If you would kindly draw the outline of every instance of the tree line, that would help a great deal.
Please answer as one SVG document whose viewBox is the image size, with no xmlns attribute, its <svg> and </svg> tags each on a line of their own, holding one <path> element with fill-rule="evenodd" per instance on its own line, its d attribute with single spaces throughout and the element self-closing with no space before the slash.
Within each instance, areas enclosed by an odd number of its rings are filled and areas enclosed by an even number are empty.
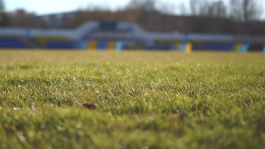
<svg viewBox="0 0 265 149">
<path fill-rule="evenodd" d="M 75 28 L 88 21 L 94 20 L 112 22 L 129 22 L 136 23 L 148 31 L 159 32 L 198 33 L 230 34 L 243 35 L 265 35 L 265 21 L 261 21 L 262 8 L 258 1 L 259 0 L 229 0 L 225 3 L 224 1 L 200 0 L 189 0 L 189 5 L 187 6 L 183 3 L 178 6 L 174 6 L 174 4 L 168 3 L 164 3 L 158 0 L 131 0 L 126 7 L 113 11 L 106 8 L 95 7 L 79 9 L 73 12 L 41 16 L 32 15 L 27 15 L 22 12 L 20 16 L 8 15 L 4 10 L 3 0 L 0 0 L 1 26 L 35 28 Z M 175 15 L 177 11 L 179 15 Z"/>
</svg>

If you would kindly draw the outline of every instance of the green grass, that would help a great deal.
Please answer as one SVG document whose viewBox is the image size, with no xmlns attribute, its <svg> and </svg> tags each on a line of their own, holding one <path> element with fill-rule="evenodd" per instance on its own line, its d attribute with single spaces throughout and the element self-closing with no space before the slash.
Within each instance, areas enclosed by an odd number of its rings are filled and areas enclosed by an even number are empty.
<svg viewBox="0 0 265 149">
<path fill-rule="evenodd" d="M 12 148 L 16 149 L 25 148 L 29 149 L 70 148 L 98 148 L 151 149 L 155 148 L 172 149 L 220 149 L 224 148 L 239 149 L 258 149 L 265 148 L 265 54 L 257 53 L 244 54 L 228 53 L 198 53 L 186 54 L 175 52 L 123 52 L 119 53 L 111 52 L 63 51 L 34 51 L 0 51 L 0 149 Z M 98 104 L 98 108 L 92 111 L 80 106 L 85 102 Z M 182 114 L 186 114 L 183 119 Z"/>
</svg>

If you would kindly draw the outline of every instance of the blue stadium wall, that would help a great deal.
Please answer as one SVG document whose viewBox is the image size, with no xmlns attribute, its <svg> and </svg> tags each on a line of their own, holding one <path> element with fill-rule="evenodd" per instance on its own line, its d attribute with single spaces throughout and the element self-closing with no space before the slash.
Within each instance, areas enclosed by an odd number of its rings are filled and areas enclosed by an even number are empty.
<svg viewBox="0 0 265 149">
<path fill-rule="evenodd" d="M 36 30 L 4 28 L 0 28 L 0 48 L 3 49 L 67 49 L 90 50 L 97 50 L 101 51 L 110 50 L 114 51 L 142 49 L 143 50 L 157 50 L 170 51 L 172 50 L 185 51 L 189 49 L 193 51 L 224 51 L 247 52 L 265 52 L 265 37 L 241 37 L 226 35 L 196 34 L 184 34 L 186 35 L 169 33 L 150 33 L 142 30 L 137 24 L 109 22 L 89 22 L 74 30 Z"/>
<path fill-rule="evenodd" d="M 46 38 L 30 40 L 24 36 L 0 36 L 0 48 L 3 49 L 69 49 L 90 50 L 98 50 L 102 51 L 107 50 L 115 50 L 119 51 L 124 50 L 133 50 L 137 49 L 148 50 L 162 50 L 166 51 L 173 50 L 180 50 L 184 48 L 179 45 L 183 45 L 184 41 L 175 41 L 175 43 L 169 42 L 170 43 L 160 44 L 149 45 L 139 44 L 127 44 L 126 42 L 118 41 L 74 41 L 67 39 L 55 38 L 49 39 Z M 222 42 L 196 41 L 191 41 L 192 47 L 192 51 L 224 51 L 247 52 L 265 52 L 265 43 L 260 42 L 254 43 L 248 44 L 250 43 L 244 43 Z M 90 42 L 94 42 L 96 45 L 90 48 L 89 45 Z M 108 46 L 111 44 L 113 46 Z"/>
</svg>

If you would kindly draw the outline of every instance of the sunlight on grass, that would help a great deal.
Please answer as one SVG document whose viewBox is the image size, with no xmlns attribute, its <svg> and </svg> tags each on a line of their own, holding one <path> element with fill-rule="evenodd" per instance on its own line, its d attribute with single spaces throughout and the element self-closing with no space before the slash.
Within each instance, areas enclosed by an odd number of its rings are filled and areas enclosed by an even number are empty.
<svg viewBox="0 0 265 149">
<path fill-rule="evenodd" d="M 229 53 L 195 53 L 187 54 L 175 52 L 123 52 L 119 53 L 111 52 L 63 51 L 0 51 L 0 148 L 125 148 L 152 148 L 193 149 L 204 148 L 264 148 L 265 142 L 265 55 L 258 53 L 243 54 Z M 95 103 L 99 106 L 93 111 L 83 107 L 82 103 Z"/>
</svg>

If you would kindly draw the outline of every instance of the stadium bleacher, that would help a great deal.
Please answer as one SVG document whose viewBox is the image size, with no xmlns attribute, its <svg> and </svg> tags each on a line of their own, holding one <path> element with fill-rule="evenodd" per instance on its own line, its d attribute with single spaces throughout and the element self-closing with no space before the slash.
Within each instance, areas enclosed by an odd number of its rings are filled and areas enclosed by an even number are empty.
<svg viewBox="0 0 265 149">
<path fill-rule="evenodd" d="M 31 48 L 29 44 L 28 44 L 20 38 L 18 37 L 0 37 L 0 48 Z"/>
<path fill-rule="evenodd" d="M 156 45 L 146 46 L 145 49 L 148 50 L 171 50 L 171 46 L 172 48 L 171 44 L 166 44 L 168 45 Z"/>
<path fill-rule="evenodd" d="M 216 51 L 232 51 L 234 44 L 232 43 L 218 43 L 210 42 L 212 43 L 206 42 L 208 43 L 203 43 L 207 49 L 213 50 Z"/>
<path fill-rule="evenodd" d="M 74 43 L 66 41 L 47 41 L 46 44 L 49 49 L 74 49 L 75 47 Z"/>
<path fill-rule="evenodd" d="M 265 44 L 263 43 L 252 43 L 254 44 L 250 44 L 248 51 L 251 52 L 263 52 L 263 49 Z"/>
<path fill-rule="evenodd" d="M 155 33 L 144 31 L 138 24 L 119 22 L 101 22 L 93 21 L 85 23 L 78 28 L 73 30 L 41 29 L 5 28 L 0 28 L 0 48 L 32 48 L 55 49 L 74 49 L 105 50 L 123 50 L 121 49 L 130 50 L 136 49 L 151 50 L 169 50 L 188 51 L 192 50 L 197 51 L 201 50 L 220 51 L 234 51 L 241 52 L 254 51 L 265 52 L 264 43 L 260 41 L 265 41 L 265 37 L 256 37 L 209 34 L 195 34 Z"/>
</svg>

